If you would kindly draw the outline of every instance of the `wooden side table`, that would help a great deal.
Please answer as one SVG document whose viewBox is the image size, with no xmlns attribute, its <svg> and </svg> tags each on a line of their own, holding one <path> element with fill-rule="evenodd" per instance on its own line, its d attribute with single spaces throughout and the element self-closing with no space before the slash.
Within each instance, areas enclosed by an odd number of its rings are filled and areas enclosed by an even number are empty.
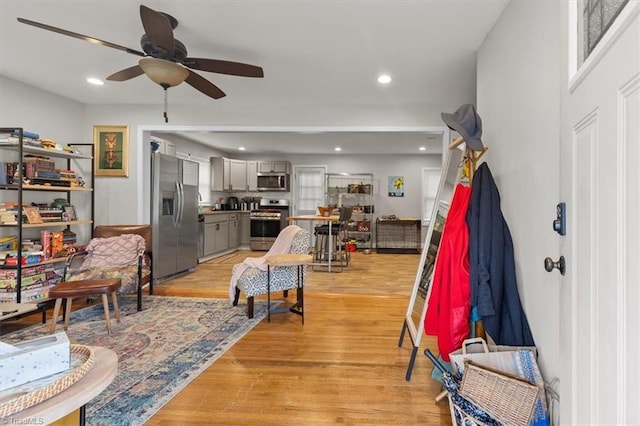
<svg viewBox="0 0 640 426">
<path fill-rule="evenodd" d="M 85 420 L 84 408 L 86 404 L 103 391 L 113 380 L 116 376 L 118 371 L 118 356 L 114 351 L 101 347 L 92 347 L 95 355 L 95 362 L 93 367 L 85 376 L 65 390 L 40 403 L 2 419 L 7 424 L 50 424 L 79 409 L 80 409 L 80 424 L 84 426 Z"/>
<path fill-rule="evenodd" d="M 265 259 L 267 266 L 267 299 L 268 319 L 269 323 L 271 313 L 291 312 L 301 316 L 303 326 L 304 324 L 304 299 L 303 295 L 304 291 L 304 266 L 313 263 L 313 255 L 287 253 L 270 256 Z M 297 301 L 293 305 L 283 308 L 277 308 L 272 310 L 270 307 L 270 278 L 271 268 L 277 267 L 297 267 Z"/>
</svg>

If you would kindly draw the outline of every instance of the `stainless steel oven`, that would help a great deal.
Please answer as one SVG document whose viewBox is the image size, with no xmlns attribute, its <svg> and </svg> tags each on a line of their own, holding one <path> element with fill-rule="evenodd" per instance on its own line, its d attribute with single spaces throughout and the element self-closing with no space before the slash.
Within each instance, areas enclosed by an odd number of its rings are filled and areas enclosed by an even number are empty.
<svg viewBox="0 0 640 426">
<path fill-rule="evenodd" d="M 278 199 L 261 199 L 259 209 L 250 211 L 250 249 L 260 251 L 266 251 L 270 249 L 282 229 L 287 226 L 287 219 L 289 215 L 289 205 L 288 200 Z"/>
</svg>

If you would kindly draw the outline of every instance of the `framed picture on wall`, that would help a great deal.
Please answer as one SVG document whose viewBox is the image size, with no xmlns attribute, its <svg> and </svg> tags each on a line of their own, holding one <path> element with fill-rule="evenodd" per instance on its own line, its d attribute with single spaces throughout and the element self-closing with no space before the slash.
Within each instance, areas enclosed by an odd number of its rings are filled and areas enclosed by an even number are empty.
<svg viewBox="0 0 640 426">
<path fill-rule="evenodd" d="M 404 176 L 388 176 L 388 197 L 404 197 L 404 180 L 405 182 Z"/>
<path fill-rule="evenodd" d="M 129 149 L 129 130 L 128 126 L 112 126 L 96 125 L 93 129 L 93 136 L 95 148 L 95 176 L 128 177 Z"/>
</svg>

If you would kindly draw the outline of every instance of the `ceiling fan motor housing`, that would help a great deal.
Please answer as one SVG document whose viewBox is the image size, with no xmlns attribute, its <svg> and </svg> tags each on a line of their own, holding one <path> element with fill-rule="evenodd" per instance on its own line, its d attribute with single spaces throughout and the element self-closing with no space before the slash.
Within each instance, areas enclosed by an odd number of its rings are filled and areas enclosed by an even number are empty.
<svg viewBox="0 0 640 426">
<path fill-rule="evenodd" d="M 174 62 L 178 62 L 181 63 L 187 56 L 187 50 L 185 45 L 177 39 L 174 38 L 174 53 L 172 57 L 168 57 L 167 51 L 161 48 L 157 49 L 154 49 L 148 38 L 146 34 L 143 34 L 141 37 L 140 44 L 143 51 L 148 55 L 155 58 L 170 60 Z"/>
</svg>

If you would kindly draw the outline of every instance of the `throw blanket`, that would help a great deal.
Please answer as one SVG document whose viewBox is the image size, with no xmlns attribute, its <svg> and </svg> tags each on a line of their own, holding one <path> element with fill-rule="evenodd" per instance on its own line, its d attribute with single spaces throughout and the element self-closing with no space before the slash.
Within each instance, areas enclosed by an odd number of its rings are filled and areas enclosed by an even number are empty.
<svg viewBox="0 0 640 426">
<path fill-rule="evenodd" d="M 301 228 L 296 225 L 289 225 L 282 230 L 272 246 L 264 256 L 256 258 L 251 257 L 247 258 L 237 267 L 235 267 L 230 281 L 229 294 L 230 300 L 233 302 L 235 295 L 237 281 L 248 268 L 257 268 L 263 271 L 267 270 L 266 258 L 273 255 L 289 253 L 293 239 Z"/>
</svg>

